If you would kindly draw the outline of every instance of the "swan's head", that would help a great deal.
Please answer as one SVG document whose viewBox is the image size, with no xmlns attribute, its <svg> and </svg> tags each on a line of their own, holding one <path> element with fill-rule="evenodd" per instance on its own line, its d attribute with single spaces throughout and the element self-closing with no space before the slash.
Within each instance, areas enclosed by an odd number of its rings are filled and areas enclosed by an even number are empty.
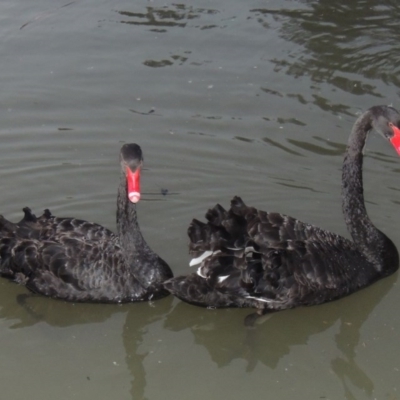
<svg viewBox="0 0 400 400">
<path fill-rule="evenodd" d="M 127 180 L 127 188 L 128 196 L 129 200 L 133 203 L 137 203 L 140 199 L 141 195 L 140 188 L 140 174 L 143 162 L 143 157 L 141 149 L 139 145 L 135 144 L 126 144 L 121 148 L 120 155 L 120 159 L 122 171 L 124 172 Z"/>
<path fill-rule="evenodd" d="M 372 115 L 372 119 L 371 124 L 374 129 L 388 140 L 389 140 L 399 155 L 400 155 L 400 114 L 397 110 L 392 107 L 386 106 L 377 106 L 370 109 Z"/>
</svg>

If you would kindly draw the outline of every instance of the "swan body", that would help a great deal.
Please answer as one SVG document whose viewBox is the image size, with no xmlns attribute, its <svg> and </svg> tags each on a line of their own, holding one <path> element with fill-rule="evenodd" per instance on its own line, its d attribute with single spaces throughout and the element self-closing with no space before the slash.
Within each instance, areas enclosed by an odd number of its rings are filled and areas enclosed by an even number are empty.
<svg viewBox="0 0 400 400">
<path fill-rule="evenodd" d="M 199 306 L 210 307 L 253 307 L 260 314 L 301 306 L 315 305 L 331 301 L 353 293 L 397 271 L 399 263 L 399 255 L 393 242 L 374 226 L 367 215 L 364 203 L 362 183 L 362 153 L 368 132 L 374 129 L 390 141 L 400 155 L 400 115 L 394 108 L 383 106 L 374 106 L 358 118 L 351 133 L 343 165 L 342 186 L 343 210 L 345 221 L 353 240 L 349 240 L 336 234 L 279 213 L 261 211 L 247 205 L 238 197 L 233 197 L 229 211 L 218 204 L 206 213 L 207 224 L 194 219 L 188 229 L 190 252 L 194 257 L 189 265 L 198 267 L 197 272 L 189 275 L 172 278 L 164 283 L 165 288 L 183 301 Z"/>
<path fill-rule="evenodd" d="M 33 292 L 58 299 L 75 302 L 94 302 L 115 303 L 140 301 L 160 298 L 168 294 L 162 286 L 163 281 L 173 276 L 169 266 L 156 254 L 149 247 L 141 234 L 136 215 L 136 204 L 140 198 L 140 173 L 143 159 L 140 147 L 135 144 L 126 144 L 121 149 L 120 157 L 121 165 L 121 175 L 117 203 L 117 234 L 97 224 L 73 218 L 60 218 L 52 216 L 49 210 L 45 210 L 42 216 L 37 218 L 29 208 L 24 208 L 24 218 L 18 223 L 13 223 L 0 216 L 0 275 L 24 285 Z"/>
</svg>

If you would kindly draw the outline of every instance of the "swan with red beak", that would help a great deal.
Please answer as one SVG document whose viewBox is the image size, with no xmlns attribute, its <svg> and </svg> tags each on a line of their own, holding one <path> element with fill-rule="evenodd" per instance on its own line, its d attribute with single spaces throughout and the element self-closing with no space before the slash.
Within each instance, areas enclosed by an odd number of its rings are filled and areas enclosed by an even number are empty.
<svg viewBox="0 0 400 400">
<path fill-rule="evenodd" d="M 36 217 L 28 207 L 24 208 L 25 217 L 19 222 L 13 223 L 0 216 L 0 275 L 24 285 L 33 292 L 66 301 L 83 302 L 118 303 L 154 300 L 165 296 L 169 293 L 163 288 L 162 283 L 173 276 L 171 269 L 147 244 L 141 233 L 137 218 L 137 203 L 140 199 L 140 174 L 143 162 L 143 157 L 141 147 L 134 143 L 122 146 L 120 153 L 121 172 L 117 200 L 117 234 L 97 224 L 73 218 L 54 217 L 47 209 L 41 217 Z"/>
<path fill-rule="evenodd" d="M 173 278 L 164 283 L 165 288 L 182 300 L 194 305 L 213 308 L 224 307 L 252 307 L 258 310 L 255 316 L 295 307 L 321 304 L 349 295 L 395 272 L 399 266 L 399 256 L 396 246 L 384 233 L 374 226 L 368 215 L 365 207 L 362 175 L 363 151 L 369 131 L 376 131 L 389 141 L 400 156 L 400 114 L 393 107 L 375 105 L 358 117 L 351 131 L 342 167 L 342 208 L 345 222 L 350 233 L 352 240 L 280 213 L 262 211 L 246 205 L 239 196 L 234 197 L 227 211 L 218 204 L 206 212 L 206 223 L 194 219 L 189 226 L 188 233 L 190 239 L 189 250 L 193 258 L 190 264 L 198 267 L 197 272 Z M 254 321 L 253 315 L 246 320 L 250 323 Z"/>
</svg>

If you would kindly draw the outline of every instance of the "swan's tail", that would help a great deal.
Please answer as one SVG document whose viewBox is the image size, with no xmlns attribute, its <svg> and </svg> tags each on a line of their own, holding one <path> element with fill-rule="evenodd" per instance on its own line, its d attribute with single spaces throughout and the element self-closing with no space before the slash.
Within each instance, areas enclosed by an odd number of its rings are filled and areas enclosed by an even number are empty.
<svg viewBox="0 0 400 400">
<path fill-rule="evenodd" d="M 189 247 L 190 253 L 196 256 L 205 251 L 213 251 L 243 247 L 247 238 L 247 227 L 249 222 L 254 214 L 255 209 L 246 206 L 244 202 L 238 197 L 234 197 L 231 202 L 231 207 L 228 211 L 218 204 L 206 212 L 207 224 L 194 219 L 191 223 L 188 229 L 188 235 L 190 240 Z"/>
<path fill-rule="evenodd" d="M 249 265 L 249 256 L 256 252 L 256 246 L 250 239 L 247 232 L 248 223 L 256 211 L 252 208 L 246 206 L 238 196 L 232 200 L 230 209 L 226 210 L 218 204 L 206 213 L 207 224 L 194 219 L 191 223 L 188 230 L 188 235 L 190 239 L 189 247 L 190 253 L 193 257 L 189 265 L 197 268 L 197 272 L 186 276 L 176 277 L 165 282 L 164 287 L 174 295 L 184 301 L 198 306 L 219 308 L 224 307 L 243 307 L 252 306 L 253 302 L 248 300 L 248 286 L 253 288 L 254 282 L 253 276 L 247 277 L 251 272 L 259 267 L 259 257 Z"/>
<path fill-rule="evenodd" d="M 0 238 L 8 236 L 14 232 L 17 228 L 17 224 L 15 224 L 9 221 L 2 215 L 0 215 Z"/>
</svg>

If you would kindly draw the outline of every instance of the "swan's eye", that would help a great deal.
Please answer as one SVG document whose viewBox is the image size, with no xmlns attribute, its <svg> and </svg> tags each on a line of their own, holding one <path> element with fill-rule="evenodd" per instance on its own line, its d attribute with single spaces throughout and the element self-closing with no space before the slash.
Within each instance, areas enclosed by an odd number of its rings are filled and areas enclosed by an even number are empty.
<svg viewBox="0 0 400 400">
<path fill-rule="evenodd" d="M 385 136 L 389 137 L 393 137 L 395 132 L 394 131 L 395 126 L 391 121 L 390 123 L 389 121 L 388 126 L 390 129 L 390 133 L 389 131 L 388 135 Z"/>
</svg>

